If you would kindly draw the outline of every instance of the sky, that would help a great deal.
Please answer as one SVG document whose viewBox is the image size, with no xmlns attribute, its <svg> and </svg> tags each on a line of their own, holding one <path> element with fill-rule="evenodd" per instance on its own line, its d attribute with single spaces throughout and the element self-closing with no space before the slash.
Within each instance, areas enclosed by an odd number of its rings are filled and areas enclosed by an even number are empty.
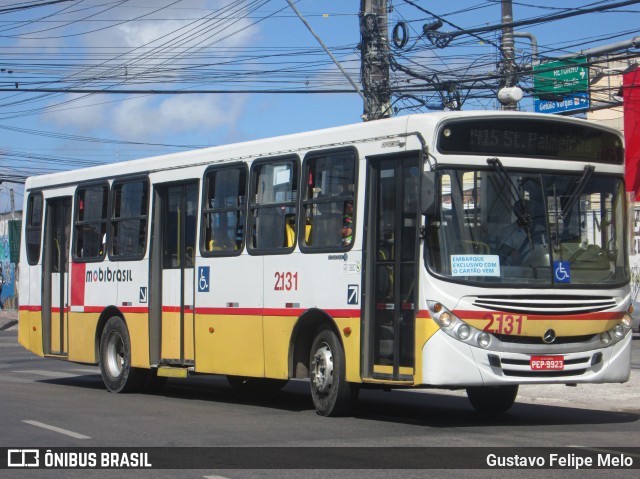
<svg viewBox="0 0 640 479">
<path fill-rule="evenodd" d="M 360 122 L 363 111 L 363 101 L 285 0 L 0 0 L 0 176 L 20 177 L 254 139 Z M 498 71 L 500 32 L 501 4 L 499 0 L 420 1 L 388 0 L 390 31 L 401 21 L 408 27 L 407 45 L 390 48 L 397 66 L 392 70 L 392 85 L 399 94 L 392 98 L 395 116 L 441 108 L 446 98 L 430 90 L 420 94 L 420 87 L 449 81 L 457 86 L 463 109 L 499 109 L 493 90 L 480 87 L 488 81 L 469 82 L 469 77 L 494 79 Z M 555 0 L 551 1 L 513 0 L 514 21 L 531 20 L 531 24 L 516 27 L 516 31 L 534 34 L 542 60 L 549 60 L 588 49 L 624 41 L 640 35 L 640 2 L 610 11 L 586 13 L 552 21 L 545 17 L 621 3 L 617 0 L 591 1 Z M 293 2 L 316 34 L 323 41 L 355 83 L 360 84 L 358 0 L 301 0 Z M 446 47 L 438 49 L 422 31 L 422 26 L 438 18 L 445 21 L 439 32 L 454 33 Z M 17 210 L 22 208 L 23 194 L 21 185 L 5 182 L 0 185 L 0 213 L 10 210 L 9 190 L 14 189 Z M 523 69 L 531 66 L 531 44 L 525 38 L 516 41 L 516 61 Z M 530 111 L 534 102 L 527 92 L 519 108 Z M 485 27 L 473 35 L 459 32 Z M 522 77 L 522 86 L 531 85 L 531 78 Z M 150 90 L 173 93 L 151 95 Z"/>
</svg>

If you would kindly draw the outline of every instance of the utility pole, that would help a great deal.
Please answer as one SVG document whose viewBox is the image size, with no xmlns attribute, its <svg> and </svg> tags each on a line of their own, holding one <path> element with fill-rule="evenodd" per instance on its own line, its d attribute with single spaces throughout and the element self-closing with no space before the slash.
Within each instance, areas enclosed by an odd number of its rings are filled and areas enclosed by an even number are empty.
<svg viewBox="0 0 640 479">
<path fill-rule="evenodd" d="M 515 50 L 513 26 L 513 17 L 512 0 L 502 0 L 501 5 L 502 30 L 501 55 L 503 59 L 502 66 L 502 71 L 504 78 L 504 83 L 502 87 L 505 91 L 509 91 L 515 85 L 514 74 L 516 68 L 515 61 Z M 506 101 L 501 100 L 503 110 L 517 110 L 517 101 L 511 101 L 508 97 Z"/>
<path fill-rule="evenodd" d="M 388 29 L 387 0 L 361 0 L 360 14 L 361 52 L 361 80 L 364 96 L 364 105 L 362 119 L 366 121 L 390 117 L 392 112 L 390 102 Z"/>
</svg>

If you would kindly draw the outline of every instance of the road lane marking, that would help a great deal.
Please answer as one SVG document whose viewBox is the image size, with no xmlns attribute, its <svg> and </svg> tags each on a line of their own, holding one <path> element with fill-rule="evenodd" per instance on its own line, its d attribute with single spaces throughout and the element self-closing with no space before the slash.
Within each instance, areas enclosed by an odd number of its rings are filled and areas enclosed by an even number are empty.
<svg viewBox="0 0 640 479">
<path fill-rule="evenodd" d="M 78 377 L 80 374 L 73 374 L 61 372 L 42 370 L 22 370 L 20 371 L 13 371 L 11 372 L 19 374 L 23 373 L 43 376 L 53 378 L 65 378 Z"/>
<path fill-rule="evenodd" d="M 0 382 L 16 383 L 27 384 L 33 384 L 34 381 L 30 379 L 18 378 L 7 376 L 0 375 Z"/>
<path fill-rule="evenodd" d="M 78 439 L 91 439 L 91 437 L 78 433 L 68 430 L 36 421 L 32 420 L 23 420 L 22 422 L 38 427 L 56 432 L 62 434 Z"/>
</svg>

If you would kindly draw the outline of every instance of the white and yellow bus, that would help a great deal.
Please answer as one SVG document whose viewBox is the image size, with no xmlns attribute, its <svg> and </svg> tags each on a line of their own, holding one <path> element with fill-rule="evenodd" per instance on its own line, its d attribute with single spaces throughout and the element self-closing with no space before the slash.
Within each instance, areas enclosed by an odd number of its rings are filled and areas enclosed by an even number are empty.
<svg viewBox="0 0 640 479">
<path fill-rule="evenodd" d="M 520 384 L 622 383 L 629 378 L 631 353 L 629 267 L 622 138 L 617 132 L 579 120 L 524 113 L 490 112 L 448 112 L 402 117 L 29 178 L 26 183 L 24 228 L 21 253 L 19 343 L 39 356 L 99 365 L 106 388 L 112 392 L 138 391 L 159 386 L 164 378 L 206 373 L 226 375 L 233 387 L 254 390 L 282 387 L 289 379 L 308 378 L 316 410 L 322 415 L 348 414 L 361 387 L 466 389 L 472 405 L 480 411 L 501 412 L 513 405 Z"/>
</svg>

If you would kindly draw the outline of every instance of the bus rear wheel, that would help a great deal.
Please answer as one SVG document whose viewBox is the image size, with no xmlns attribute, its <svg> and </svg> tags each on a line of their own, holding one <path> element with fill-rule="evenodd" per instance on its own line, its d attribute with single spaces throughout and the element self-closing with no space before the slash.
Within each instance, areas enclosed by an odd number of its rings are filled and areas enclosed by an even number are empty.
<svg viewBox="0 0 640 479">
<path fill-rule="evenodd" d="M 318 331 L 312 344 L 310 359 L 310 387 L 314 405 L 318 414 L 324 416 L 341 416 L 350 414 L 357 396 L 357 385 L 348 383 L 346 379 L 345 354 L 337 335 L 327 326 L 323 326 Z"/>
<path fill-rule="evenodd" d="M 127 326 L 122 318 L 115 316 L 108 320 L 102 333 L 100 343 L 100 368 L 103 381 L 107 389 L 111 392 L 133 392 L 141 390 L 147 382 L 150 371 L 144 369 L 132 368 L 131 363 L 131 344 Z"/>
<path fill-rule="evenodd" d="M 507 385 L 503 386 L 476 386 L 466 388 L 468 398 L 472 406 L 479 412 L 493 414 L 505 412 L 512 407 L 515 402 L 519 387 L 518 385 Z"/>
</svg>

